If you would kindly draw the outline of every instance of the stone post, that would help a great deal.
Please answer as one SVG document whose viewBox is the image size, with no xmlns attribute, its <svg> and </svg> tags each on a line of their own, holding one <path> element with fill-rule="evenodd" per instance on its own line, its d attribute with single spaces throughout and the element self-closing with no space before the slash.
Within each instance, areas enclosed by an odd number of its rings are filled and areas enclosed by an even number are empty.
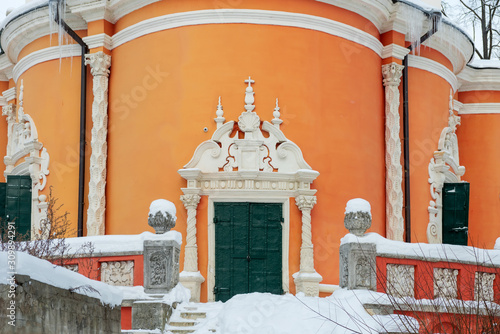
<svg viewBox="0 0 500 334">
<path fill-rule="evenodd" d="M 191 291 L 191 301 L 200 302 L 201 285 L 205 280 L 199 271 L 198 266 L 196 231 L 196 221 L 197 207 L 201 198 L 199 194 L 195 193 L 189 193 L 181 196 L 181 199 L 187 211 L 187 228 L 185 252 L 184 269 L 180 276 L 180 280 L 183 285 Z"/>
<path fill-rule="evenodd" d="M 300 270 L 298 274 L 294 276 L 297 292 L 302 292 L 308 296 L 319 296 L 319 283 L 323 278 L 314 270 L 314 258 L 311 229 L 311 211 L 316 203 L 316 196 L 300 195 L 296 197 L 296 205 L 302 213 L 302 241 L 300 255 Z"/>
<path fill-rule="evenodd" d="M 385 155 L 386 175 L 386 233 L 388 239 L 403 241 L 404 227 L 404 223 L 402 213 L 403 203 L 402 180 L 401 152 L 400 129 L 400 120 L 399 113 L 400 97 L 399 88 L 400 80 L 404 66 L 398 64 L 393 62 L 382 66 L 383 82 L 385 89 L 385 133 L 386 151 Z"/>
<path fill-rule="evenodd" d="M 180 244 L 173 240 L 144 240 L 144 288 L 146 293 L 159 294 L 163 294 L 167 293 L 179 283 L 179 264 Z"/>
<path fill-rule="evenodd" d="M 99 52 L 86 55 L 86 64 L 90 65 L 93 78 L 93 88 L 94 100 L 92 106 L 92 119 L 93 123 L 91 143 L 92 152 L 90 159 L 89 203 L 87 218 L 87 236 L 105 235 L 105 212 L 106 202 L 105 193 L 107 166 L 107 144 L 108 104 L 108 92 L 109 68 L 111 64 L 111 57 L 101 51 Z"/>
<path fill-rule="evenodd" d="M 351 289 L 363 289 L 376 290 L 376 245 L 372 243 L 361 242 L 365 232 L 371 225 L 371 219 L 370 206 L 367 201 L 360 199 L 354 199 L 347 202 L 344 224 L 351 234 L 357 237 L 350 236 L 347 241 L 342 243 L 340 247 L 340 287 Z"/>
</svg>

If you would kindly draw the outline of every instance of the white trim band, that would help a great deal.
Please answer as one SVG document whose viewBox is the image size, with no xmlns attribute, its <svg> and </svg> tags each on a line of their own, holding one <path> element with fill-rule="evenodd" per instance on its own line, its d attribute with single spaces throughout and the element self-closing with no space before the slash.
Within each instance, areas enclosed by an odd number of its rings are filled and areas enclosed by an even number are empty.
<svg viewBox="0 0 500 334">
<path fill-rule="evenodd" d="M 364 46 L 374 51 L 377 55 L 381 56 L 383 46 L 381 42 L 373 36 L 361 30 L 345 24 L 317 16 L 279 11 L 236 9 L 219 9 L 217 10 L 203 10 L 170 14 L 153 18 L 137 23 L 122 30 L 114 35 L 112 39 L 112 47 L 115 48 L 139 37 L 156 32 L 180 27 L 207 24 L 236 24 L 241 23 L 250 24 L 271 25 L 303 28 L 322 32 L 354 42 Z"/>
<path fill-rule="evenodd" d="M 418 56 L 413 55 L 409 54 L 408 57 L 408 66 L 419 69 L 424 70 L 437 75 L 441 77 L 445 80 L 451 85 L 454 92 L 458 89 L 459 85 L 458 80 L 454 73 L 447 68 L 443 65 L 433 60 L 426 58 Z"/>
<path fill-rule="evenodd" d="M 104 33 L 100 33 L 102 34 L 93 35 L 85 37 L 83 37 L 83 41 L 86 43 L 90 50 L 91 49 L 101 47 L 103 47 L 109 50 L 111 50 L 112 46 L 112 37 Z"/>
<path fill-rule="evenodd" d="M 61 57 L 66 57 L 81 56 L 81 48 L 77 43 L 72 45 L 66 45 L 59 48 L 58 46 L 46 48 L 32 53 L 24 57 L 14 66 L 13 71 L 13 78 L 16 83 L 20 76 L 26 71 L 33 66 L 44 62 L 60 58 Z"/>
<path fill-rule="evenodd" d="M 474 114 L 500 114 L 500 103 L 467 103 L 462 105 L 460 110 L 458 112 L 459 115 Z"/>
</svg>

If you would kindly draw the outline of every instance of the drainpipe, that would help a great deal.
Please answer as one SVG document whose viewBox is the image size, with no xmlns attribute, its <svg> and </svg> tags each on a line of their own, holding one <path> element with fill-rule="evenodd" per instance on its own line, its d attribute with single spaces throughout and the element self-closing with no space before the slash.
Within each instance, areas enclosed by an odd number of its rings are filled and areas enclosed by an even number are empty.
<svg viewBox="0 0 500 334">
<path fill-rule="evenodd" d="M 411 242 L 411 222 L 410 187 L 410 172 L 409 149 L 409 124 L 408 81 L 408 54 L 404 57 L 402 65 L 404 66 L 402 75 L 403 87 L 403 126 L 404 148 L 404 169 L 405 201 L 404 205 L 405 209 L 405 238 L 406 242 Z M 434 11 L 427 14 L 430 16 L 431 23 L 431 27 L 427 33 L 420 37 L 420 45 L 437 32 L 441 18 L 441 12 L 437 11 Z M 410 53 L 414 50 L 417 45 L 417 42 L 413 42 L 408 48 Z"/>
<path fill-rule="evenodd" d="M 85 62 L 85 56 L 89 51 L 87 44 L 77 35 L 75 31 L 70 28 L 64 20 L 60 18 L 59 9 L 59 2 L 62 0 L 50 0 L 50 2 L 57 2 L 55 20 L 64 30 L 69 35 L 81 46 L 81 75 L 80 106 L 80 128 L 79 163 L 79 179 L 78 202 L 78 220 L 77 237 L 83 237 L 83 223 L 84 193 L 85 171 L 85 152 L 86 130 L 86 101 L 87 73 Z"/>
</svg>

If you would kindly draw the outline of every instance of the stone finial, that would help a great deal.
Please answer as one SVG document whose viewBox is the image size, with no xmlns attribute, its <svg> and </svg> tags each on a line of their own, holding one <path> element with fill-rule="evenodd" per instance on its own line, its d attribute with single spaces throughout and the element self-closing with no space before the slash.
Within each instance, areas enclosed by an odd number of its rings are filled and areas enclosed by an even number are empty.
<svg viewBox="0 0 500 334">
<path fill-rule="evenodd" d="M 224 115 L 223 108 L 221 104 L 221 98 L 219 95 L 218 106 L 217 104 L 216 116 L 218 116 L 214 119 L 217 125 L 217 128 L 219 128 L 224 124 L 225 120 L 226 119 L 222 116 Z"/>
<path fill-rule="evenodd" d="M 273 115 L 274 119 L 272 119 L 272 123 L 275 127 L 279 128 L 281 126 L 279 125 L 283 123 L 283 120 L 280 119 L 280 108 L 278 104 L 278 98 L 276 98 L 276 106 L 274 110 Z"/>
<path fill-rule="evenodd" d="M 176 218 L 176 210 L 175 205 L 171 202 L 163 199 L 159 199 L 152 202 L 150 206 L 149 216 L 148 221 L 148 225 L 155 229 L 156 234 L 162 234 L 171 230 L 175 226 Z"/>
<path fill-rule="evenodd" d="M 359 237 L 364 235 L 366 230 L 371 227 L 372 218 L 371 215 L 371 207 L 369 202 L 365 200 L 360 198 L 348 200 L 346 207 L 344 222 L 345 227 L 349 230 L 349 232 Z"/>
</svg>

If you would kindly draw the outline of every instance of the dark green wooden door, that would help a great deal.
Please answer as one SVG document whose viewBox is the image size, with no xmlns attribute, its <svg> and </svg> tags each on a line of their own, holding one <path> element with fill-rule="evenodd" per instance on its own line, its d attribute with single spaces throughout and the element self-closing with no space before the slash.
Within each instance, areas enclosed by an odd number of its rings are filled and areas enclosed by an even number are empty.
<svg viewBox="0 0 500 334">
<path fill-rule="evenodd" d="M 470 184 L 465 182 L 461 183 L 445 183 L 443 189 L 443 195 L 442 202 L 443 206 L 442 211 L 442 223 L 443 243 L 461 245 L 467 245 L 468 237 L 468 222 L 469 200 L 469 194 Z"/>
<path fill-rule="evenodd" d="M 31 228 L 31 202 L 32 204 L 31 189 L 32 182 L 30 176 L 21 176 L 9 175 L 7 178 L 6 194 L 5 201 L 5 216 L 7 221 L 14 221 L 16 228 L 16 239 L 19 240 L 22 238 L 26 240 L 30 238 Z"/>
<path fill-rule="evenodd" d="M 266 292 L 282 294 L 282 205 L 273 203 L 215 203 L 214 221 L 215 225 L 215 287 L 214 291 L 216 300 L 226 301 L 234 295 L 252 292 Z"/>
</svg>

